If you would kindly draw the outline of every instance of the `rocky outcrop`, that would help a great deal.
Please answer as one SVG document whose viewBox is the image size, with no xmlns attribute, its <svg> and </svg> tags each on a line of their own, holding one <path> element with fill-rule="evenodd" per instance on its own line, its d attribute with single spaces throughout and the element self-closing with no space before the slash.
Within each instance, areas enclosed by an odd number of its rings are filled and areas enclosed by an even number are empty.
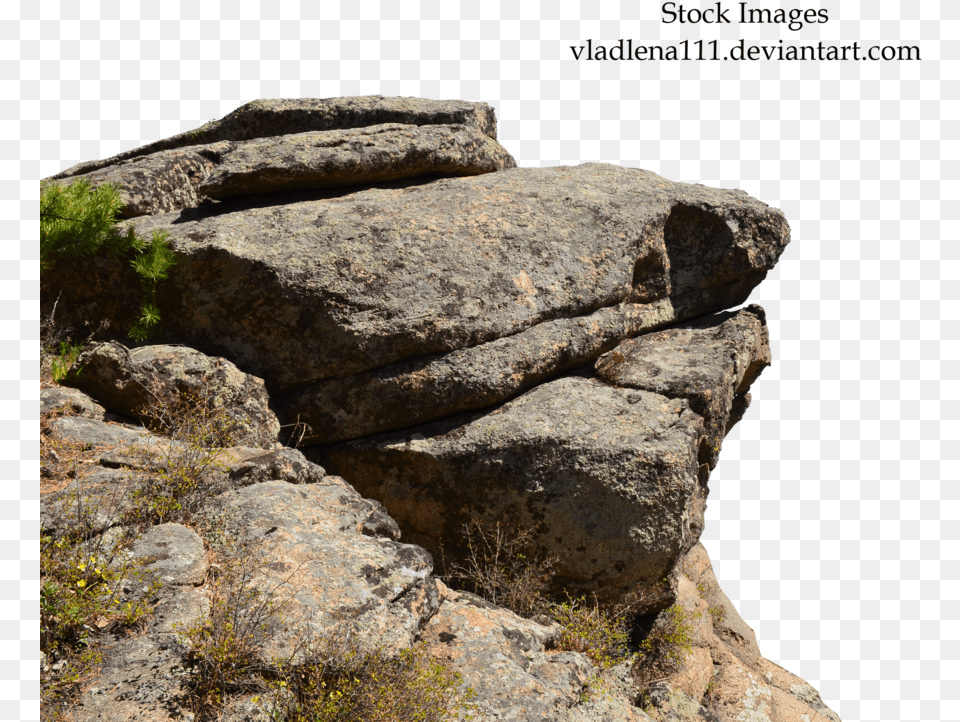
<svg viewBox="0 0 960 722">
<path fill-rule="evenodd" d="M 743 620 L 717 584 L 707 553 L 701 544 L 696 544 L 683 560 L 676 603 L 682 607 L 686 616 L 694 621 L 693 648 L 678 670 L 648 686 L 643 702 L 658 720 L 808 720 L 812 722 L 840 722 L 839 716 L 823 703 L 818 693 L 807 683 L 761 656 L 753 631 Z"/>
<path fill-rule="evenodd" d="M 381 124 L 357 129 L 307 132 L 240 142 L 223 141 L 160 151 L 117 162 L 65 180 L 82 177 L 94 188 L 109 182 L 119 186 L 123 204 L 122 219 L 173 212 L 198 206 L 205 199 L 222 200 L 236 196 L 379 183 L 426 175 L 447 176 L 471 176 L 517 166 L 513 158 L 498 142 L 475 128 L 462 125 L 428 125 Z"/>
<path fill-rule="evenodd" d="M 227 358 L 264 380 L 284 415 L 313 427 L 305 443 L 328 443 L 392 429 L 502 402 L 553 375 L 592 360 L 626 338 L 742 303 L 775 263 L 790 237 L 783 214 L 741 192 L 675 183 L 647 171 L 597 164 L 570 168 L 512 169 L 466 178 L 449 178 L 410 186 L 328 192 L 319 176 L 310 182 L 314 190 L 138 218 L 130 222 L 140 237 L 163 229 L 177 254 L 177 263 L 159 303 L 168 340 Z M 127 327 L 138 307 L 139 285 L 124 264 L 97 260 L 80 283 L 64 269 L 48 273 L 48 293 L 63 292 L 62 313 L 110 319 L 116 327 Z M 291 134 L 276 143 L 300 142 Z"/>
<path fill-rule="evenodd" d="M 143 418 L 154 423 L 173 423 L 180 401 L 198 398 L 202 392 L 214 409 L 222 412 L 224 430 L 232 436 L 235 444 L 266 448 L 279 448 L 280 423 L 272 408 L 262 380 L 242 372 L 227 359 L 209 357 L 192 349 L 175 346 L 149 346 L 130 350 L 118 342 L 88 345 L 74 363 L 64 382 L 87 392 L 124 415 Z M 146 409 L 163 410 L 159 414 Z"/>
<path fill-rule="evenodd" d="M 314 131 L 342 130 L 392 123 L 420 126 L 436 124 L 447 125 L 462 125 L 476 129 L 493 139 L 497 139 L 497 124 L 494 109 L 487 104 L 455 100 L 444 101 L 411 97 L 388 97 L 373 95 L 322 99 L 259 99 L 243 105 L 219 120 L 213 120 L 201 127 L 101 160 L 80 163 L 55 175 L 56 180 L 90 173 L 101 168 L 154 153 L 191 146 L 226 141 L 241 141 Z"/>
<path fill-rule="evenodd" d="M 256 101 L 198 129 L 101 161 L 79 164 L 54 179 L 120 182 L 129 226 L 141 238 L 162 230 L 176 254 L 176 265 L 156 296 L 165 345 L 130 349 L 117 342 L 89 345 L 67 377 L 89 393 L 44 391 L 42 515 L 44 538 L 70 542 L 63 519 L 78 509 L 85 515 L 87 545 L 146 519 L 132 507 L 145 480 L 164 480 L 190 441 L 162 439 L 131 422 L 130 414 L 159 429 L 151 402 L 170 406 L 203 387 L 240 430 L 240 442 L 189 484 L 191 518 L 206 535 L 174 522 L 153 527 L 130 550 L 163 585 L 153 620 L 141 639 L 113 639 L 99 684 L 83 692 L 77 719 L 164 719 L 183 715 L 184 667 L 195 661 L 176 629 L 217 607 L 222 581 L 235 572 L 214 560 L 221 546 L 242 551 L 232 557 L 253 589 L 281 593 L 282 620 L 272 620 L 265 656 L 291 654 L 299 641 L 349 619 L 364 645 L 399 652 L 419 640 L 475 690 L 482 720 L 835 720 L 812 687 L 761 657 L 755 636 L 717 586 L 700 541 L 709 483 L 724 437 L 749 407 L 751 385 L 771 361 L 765 315 L 758 305 L 734 311 L 775 265 L 791 237 L 783 213 L 741 192 L 673 182 L 646 171 L 602 164 L 522 170 L 497 142 L 494 110 L 485 104 L 374 97 Z M 684 663 L 661 675 L 654 661 L 623 660 L 605 696 L 586 693 L 598 671 L 582 653 L 556 650 L 557 627 L 521 618 L 464 592 L 450 591 L 432 575 L 435 554 L 452 566 L 466 556 L 462 527 L 471 522 L 535 531 L 535 551 L 560 558 L 553 590 L 615 603 L 626 593 L 636 599 L 633 642 L 640 641 L 678 609 L 696 620 Z M 126 329 L 141 305 L 142 285 L 126 259 L 95 258 L 44 270 L 42 312 L 74 325 L 93 318 Z M 221 712 L 229 722 L 269 716 L 246 691 Z M 302 451 L 279 447 L 281 423 L 296 431 L 282 438 L 305 445 Z"/>
<path fill-rule="evenodd" d="M 736 313 L 720 314 L 658 332 L 622 344 L 588 370 L 544 383 L 493 410 L 456 416 L 399 433 L 379 435 L 329 448 L 315 458 L 367 495 L 380 500 L 412 541 L 439 555 L 441 542 L 448 558 L 459 559 L 467 552 L 457 541 L 463 527 L 476 519 L 491 528 L 498 521 L 518 530 L 535 526 L 543 553 L 560 555 L 558 584 L 578 593 L 594 593 L 611 602 L 630 592 L 645 592 L 652 612 L 667 605 L 660 582 L 674 570 L 678 559 L 698 541 L 702 529 L 708 478 L 724 434 L 736 419 L 738 403 L 770 357 L 763 310 L 753 306 Z"/>
</svg>

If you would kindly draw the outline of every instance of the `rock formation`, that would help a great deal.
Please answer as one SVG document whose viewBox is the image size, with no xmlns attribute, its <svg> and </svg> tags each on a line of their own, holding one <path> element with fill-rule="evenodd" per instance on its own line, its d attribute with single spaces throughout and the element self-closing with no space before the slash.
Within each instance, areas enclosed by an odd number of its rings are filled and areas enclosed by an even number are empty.
<svg viewBox="0 0 960 722">
<path fill-rule="evenodd" d="M 751 384 L 771 361 L 765 314 L 756 304 L 734 311 L 773 267 L 790 239 L 783 213 L 742 192 L 671 182 L 651 172 L 602 164 L 522 170 L 497 142 L 494 111 L 482 103 L 375 97 L 253 102 L 199 129 L 102 161 L 80 164 L 53 177 L 61 182 L 120 183 L 127 222 L 142 237 L 165 230 L 178 261 L 158 298 L 164 345 L 128 348 L 117 340 L 88 344 L 65 380 L 80 391 L 43 390 L 44 409 L 67 415 L 45 423 L 46 439 L 94 444 L 97 484 L 74 479 L 42 497 L 44 534 L 58 535 L 68 506 L 83 498 L 96 534 L 110 534 L 136 500 L 102 495 L 131 473 L 154 474 L 177 441 L 164 441 L 136 422 L 159 428 L 147 409 L 153 399 L 169 404 L 202 387 L 240 436 L 196 503 L 195 518 L 260 559 L 251 586 L 288 592 L 285 627 L 270 639 L 270 655 L 289 653 L 300 633 L 321 633 L 343 614 L 359 621 L 365 639 L 397 652 L 421 639 L 433 657 L 455 667 L 475 692 L 480 719 L 527 720 L 838 720 L 811 687 L 760 656 L 755 637 L 717 586 L 700 539 L 709 487 L 724 437 L 749 407 Z M 639 639 L 671 608 L 697 619 L 686 661 L 656 681 L 624 663 L 608 673 L 609 695 L 584 694 L 599 670 L 584 653 L 556 649 L 557 623 L 523 618 L 434 578 L 435 561 L 456 562 L 468 553 L 460 532 L 473 521 L 536 530 L 536 552 L 559 559 L 553 590 L 611 603 L 633 594 Z M 158 565 L 152 572 L 164 585 L 146 635 L 111 647 L 100 684 L 83 694 L 78 719 L 167 719 L 182 712 L 182 646 L 171 625 L 210 612 L 211 573 L 200 553 L 210 543 L 180 524 L 151 527 L 130 552 Z M 54 268 L 43 276 L 41 308 L 72 324 L 105 319 L 117 330 L 133 321 L 141 286 L 126 262 L 95 258 L 82 269 Z M 267 719 L 251 695 L 237 694 L 225 719 Z M 137 675 L 121 668 L 117 654 L 143 662 Z"/>
</svg>

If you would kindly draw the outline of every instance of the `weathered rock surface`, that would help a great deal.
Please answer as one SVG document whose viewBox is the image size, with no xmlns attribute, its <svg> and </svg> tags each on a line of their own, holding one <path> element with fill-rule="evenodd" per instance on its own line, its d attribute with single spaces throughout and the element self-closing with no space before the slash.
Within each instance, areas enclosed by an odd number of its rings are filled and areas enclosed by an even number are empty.
<svg viewBox="0 0 960 722">
<path fill-rule="evenodd" d="M 89 418 L 103 420 L 105 412 L 103 407 L 92 400 L 85 394 L 75 389 L 59 386 L 46 388 L 40 390 L 40 410 L 41 416 L 52 413 L 55 409 L 62 408 L 65 414 L 71 416 L 81 416 Z"/>
<path fill-rule="evenodd" d="M 475 128 L 462 125 L 427 126 L 384 124 L 347 130 L 316 131 L 238 142 L 222 141 L 205 145 L 193 145 L 123 160 L 66 180 L 84 178 L 94 188 L 109 182 L 119 186 L 123 206 L 119 217 L 128 219 L 146 215 L 168 213 L 196 207 L 206 198 L 222 200 L 236 196 L 379 183 L 426 175 L 447 176 L 471 176 L 517 166 L 511 155 L 495 140 Z"/>
<path fill-rule="evenodd" d="M 492 139 L 497 138 L 497 124 L 494 109 L 487 104 L 454 100 L 443 101 L 411 97 L 388 97 L 374 95 L 323 99 L 259 99 L 243 105 L 219 120 L 214 120 L 195 130 L 185 132 L 102 160 L 80 163 L 51 177 L 62 179 L 90 173 L 96 170 L 150 154 L 192 146 L 228 141 L 241 141 L 307 132 L 351 129 L 390 123 L 420 126 L 429 125 L 464 125 L 478 130 Z"/>
<path fill-rule="evenodd" d="M 322 632 L 337 615 L 355 616 L 364 634 L 391 647 L 406 648 L 439 605 L 437 584 L 430 575 L 433 567 L 431 556 L 421 548 L 398 542 L 388 536 L 373 536 L 365 523 L 381 509 L 363 498 L 341 478 L 326 475 L 320 483 L 296 486 L 283 481 L 268 481 L 224 494 L 211 503 L 209 514 L 226 514 L 226 532 L 260 556 L 264 564 L 255 572 L 254 583 L 262 589 L 276 589 L 279 598 L 288 600 L 284 614 L 292 632 Z M 265 652 L 270 656 L 293 650 L 290 635 L 280 635 Z"/>
<path fill-rule="evenodd" d="M 645 330 L 654 330 L 674 316 L 671 304 L 662 301 L 649 304 L 624 304 L 611 308 L 604 308 L 582 317 L 564 318 L 543 322 L 519 333 L 448 353 L 424 356 L 342 378 L 332 378 L 275 397 L 277 406 L 292 418 L 294 414 L 311 428 L 302 443 L 328 443 L 357 438 L 381 431 L 399 429 L 464 411 L 492 406 L 534 386 L 555 374 L 583 364 L 614 347 L 622 339 Z"/>
<path fill-rule="evenodd" d="M 326 379 L 344 379 L 341 388 L 323 389 L 312 403 L 302 391 L 295 402 L 310 410 L 367 383 L 367 397 L 377 394 L 376 383 L 352 375 L 419 358 L 430 367 L 422 374 L 427 393 L 418 392 L 417 374 L 407 369 L 383 369 L 401 393 L 384 423 L 396 424 L 400 408 L 409 408 L 413 421 L 459 410 L 435 406 L 431 370 L 444 368 L 478 393 L 456 396 L 484 405 L 507 398 L 570 363 L 582 363 L 632 334 L 741 303 L 777 260 L 790 235 L 782 214 L 742 193 L 674 183 L 646 171 L 594 164 L 571 168 L 515 169 L 469 178 L 444 179 L 417 187 L 369 190 L 324 200 L 309 200 L 222 213 L 200 209 L 185 215 L 150 216 L 132 221 L 141 237 L 166 229 L 179 256 L 161 309 L 169 339 L 231 360 L 264 380 L 271 392 L 296 391 Z M 124 328 L 137 306 L 136 293 L 125 299 L 123 288 L 140 289 L 119 265 L 93 264 L 82 287 L 65 274 L 50 276 L 50 293 L 64 291 L 63 307 L 91 317 L 106 316 Z M 553 346 L 543 333 L 522 336 L 544 322 L 566 320 L 553 330 L 565 333 L 575 319 L 579 329 L 568 354 L 542 351 Z M 282 408 L 324 433 L 331 415 L 306 418 L 292 402 Z M 465 349 L 473 352 L 448 359 L 422 357 Z M 335 417 L 370 415 L 341 406 Z M 486 347 L 492 341 L 514 337 L 510 344 Z M 472 368 L 490 369 L 474 382 Z M 356 432 L 369 434 L 367 421 Z"/>
<path fill-rule="evenodd" d="M 234 436 L 236 444 L 265 448 L 279 448 L 280 422 L 270 406 L 270 401 L 261 379 L 242 372 L 227 359 L 209 357 L 192 349 L 175 346 L 147 346 L 131 350 L 117 342 L 88 345 L 73 364 L 65 382 L 95 396 L 113 409 L 132 417 L 142 416 L 152 421 L 164 414 L 169 424 L 171 413 L 181 400 L 195 398 L 203 389 L 215 409 L 222 410 L 225 422 Z M 158 405 L 167 412 L 148 413 L 147 408 L 157 409 Z"/>
<path fill-rule="evenodd" d="M 678 721 L 683 720 L 762 720 L 766 722 L 786 722 L 796 720 L 815 722 L 839 722 L 839 717 L 823 703 L 819 695 L 810 685 L 761 656 L 753 632 L 716 584 L 709 558 L 699 543 L 686 555 L 682 567 L 684 571 L 679 578 L 677 602 L 694 621 L 693 650 L 678 670 L 650 686 L 648 711 L 658 720 Z M 723 616 L 712 614 L 707 609 L 716 610 L 718 606 L 723 609 Z"/>
<path fill-rule="evenodd" d="M 444 599 L 438 612 L 425 626 L 423 636 L 431 655 L 462 674 L 464 683 L 476 692 L 477 719 L 515 722 L 539 720 L 554 722 L 620 722 L 650 720 L 648 716 L 633 706 L 620 689 L 589 693 L 589 684 L 598 671 L 583 655 L 573 652 L 557 652 L 549 649 L 553 635 L 557 633 L 557 625 L 548 627 L 523 619 L 472 594 L 444 590 Z"/>
<path fill-rule="evenodd" d="M 163 585 L 188 586 L 200 586 L 204 581 L 209 565 L 202 540 L 196 531 L 174 522 L 151 527 L 135 544 L 132 551 L 134 557 L 145 561 L 143 572 L 150 577 L 158 579 Z"/>
<path fill-rule="evenodd" d="M 776 264 L 790 237 L 784 214 L 743 193 L 671 182 L 650 172 L 594 163 L 572 168 L 519 169 L 496 139 L 494 109 L 480 103 L 375 97 L 255 101 L 200 129 L 59 173 L 57 180 L 120 181 L 130 225 L 140 237 L 166 231 L 178 262 L 158 297 L 166 343 L 190 345 L 130 349 L 114 343 L 88 348 L 69 376 L 92 393 L 45 391 L 44 410 L 87 416 L 43 420 L 42 533 L 64 539 L 65 517 L 81 508 L 94 538 L 118 538 L 136 494 L 123 494 L 185 449 L 184 442 L 159 439 L 141 427 L 113 423 L 151 400 L 138 391 L 154 384 L 165 404 L 211 380 L 224 407 L 244 426 L 243 444 L 223 451 L 223 467 L 207 469 L 196 515 L 205 536 L 173 522 L 152 528 L 131 549 L 164 584 L 143 637 L 113 640 L 98 683 L 83 691 L 76 719 L 183 719 L 185 649 L 176 631 L 210 610 L 214 588 L 234 568 L 218 564 L 210 533 L 236 550 L 255 587 L 276 592 L 284 605 L 263 655 L 290 653 L 301 634 L 321 632 L 337 619 L 354 619 L 364 643 L 400 650 L 419 638 L 477 691 L 480 720 L 840 722 L 810 686 L 762 657 L 755 636 L 717 585 L 700 540 L 710 472 L 725 435 L 749 406 L 749 388 L 770 359 L 764 313 L 757 305 L 731 313 Z M 463 559 L 462 526 L 471 520 L 536 530 L 540 551 L 561 555 L 556 587 L 614 602 L 628 591 L 643 599 L 635 635 L 674 602 L 696 620 L 691 654 L 665 677 L 653 661 L 623 664 L 609 693 L 587 702 L 582 695 L 596 670 L 582 654 L 552 650 L 556 628 L 528 621 L 434 580 L 431 553 L 443 550 L 447 565 Z M 125 329 L 140 306 L 143 288 L 127 262 L 86 260 L 83 275 L 66 265 L 45 272 L 41 307 L 69 324 L 100 318 Z M 225 722 L 267 720 L 267 713 L 244 692 L 223 712 Z M 277 444 L 278 416 L 308 431 L 306 455 Z M 122 589 L 133 599 L 150 588 Z"/>
<path fill-rule="evenodd" d="M 642 389 L 671 398 L 686 398 L 693 410 L 703 418 L 706 435 L 705 462 L 713 469 L 717 463 L 722 440 L 742 417 L 750 402 L 749 388 L 763 370 L 771 363 L 768 334 L 764 309 L 754 304 L 739 312 L 725 312 L 625 341 L 613 351 L 598 359 L 594 366 L 597 378 L 609 384 L 624 388 Z"/>
<path fill-rule="evenodd" d="M 476 518 L 489 528 L 498 521 L 519 530 L 538 525 L 537 536 L 544 552 L 560 555 L 560 583 L 578 593 L 595 593 L 613 602 L 629 591 L 648 594 L 651 611 L 666 603 L 660 582 L 672 573 L 679 558 L 697 542 L 702 531 L 708 477 L 735 405 L 770 358 L 763 311 L 753 306 L 738 312 L 721 314 L 641 337 L 645 347 L 628 340 L 597 363 L 598 373 L 587 371 L 543 383 L 490 412 L 476 412 L 331 447 L 316 457 L 325 467 L 349 480 L 361 493 L 381 500 L 411 541 L 438 555 L 441 539 L 447 556 L 457 558 L 466 552 L 457 541 L 464 526 Z"/>
<path fill-rule="evenodd" d="M 216 199 L 241 195 L 367 184 L 433 174 L 448 176 L 471 176 L 516 167 L 515 161 L 499 143 L 477 129 L 462 125 L 426 126 L 383 124 L 358 129 L 310 132 L 256 140 L 240 144 L 222 158 L 217 166 L 197 188 L 202 195 Z"/>
</svg>

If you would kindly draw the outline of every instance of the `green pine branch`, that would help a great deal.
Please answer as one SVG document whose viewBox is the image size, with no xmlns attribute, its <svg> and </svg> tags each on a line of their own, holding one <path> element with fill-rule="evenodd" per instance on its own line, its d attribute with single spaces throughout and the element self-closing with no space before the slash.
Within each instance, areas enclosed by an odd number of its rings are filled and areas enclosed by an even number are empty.
<svg viewBox="0 0 960 722">
<path fill-rule="evenodd" d="M 150 337 L 159 325 L 160 315 L 156 303 L 156 293 L 160 282 L 167 278 L 171 267 L 175 264 L 176 255 L 167 242 L 168 233 L 156 229 L 149 240 L 138 238 L 130 225 L 123 233 L 117 226 L 119 213 L 123 205 L 118 184 L 105 183 L 93 189 L 87 179 L 81 178 L 64 187 L 57 181 L 41 182 L 41 272 L 52 269 L 58 262 L 100 255 L 115 259 L 134 254 L 131 264 L 141 278 L 145 294 L 145 298 L 138 318 L 128 332 L 129 337 L 142 342 Z"/>
</svg>

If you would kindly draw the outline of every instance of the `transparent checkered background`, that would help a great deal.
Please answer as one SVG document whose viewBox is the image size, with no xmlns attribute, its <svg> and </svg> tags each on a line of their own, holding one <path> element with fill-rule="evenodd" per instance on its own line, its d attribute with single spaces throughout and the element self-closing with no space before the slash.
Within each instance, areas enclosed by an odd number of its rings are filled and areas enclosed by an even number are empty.
<svg viewBox="0 0 960 722">
<path fill-rule="evenodd" d="M 385 94 L 486 101 L 497 108 L 501 140 L 523 167 L 606 161 L 650 169 L 672 179 L 741 189 L 786 212 L 794 237 L 777 267 L 751 297 L 767 309 L 774 362 L 753 387 L 754 404 L 727 440 L 713 477 L 704 542 L 723 588 L 756 632 L 763 655 L 810 682 L 844 721 L 960 719 L 960 511 L 958 240 L 960 2 L 816 0 L 750 2 L 752 8 L 827 8 L 830 22 L 793 32 L 779 26 L 663 26 L 654 0 L 564 2 L 423 0 L 100 2 L 23 2 L 4 3 L 1 10 L 3 247 L 0 310 L 9 339 L 21 338 L 3 345 L 2 468 L 8 481 L 3 508 L 2 583 L 0 719 L 38 719 L 38 180 L 83 160 L 105 157 L 192 128 L 257 98 Z M 742 37 L 753 43 L 918 44 L 921 62 L 575 62 L 568 46 L 630 38 L 644 44 L 717 39 L 723 48 Z"/>
</svg>

